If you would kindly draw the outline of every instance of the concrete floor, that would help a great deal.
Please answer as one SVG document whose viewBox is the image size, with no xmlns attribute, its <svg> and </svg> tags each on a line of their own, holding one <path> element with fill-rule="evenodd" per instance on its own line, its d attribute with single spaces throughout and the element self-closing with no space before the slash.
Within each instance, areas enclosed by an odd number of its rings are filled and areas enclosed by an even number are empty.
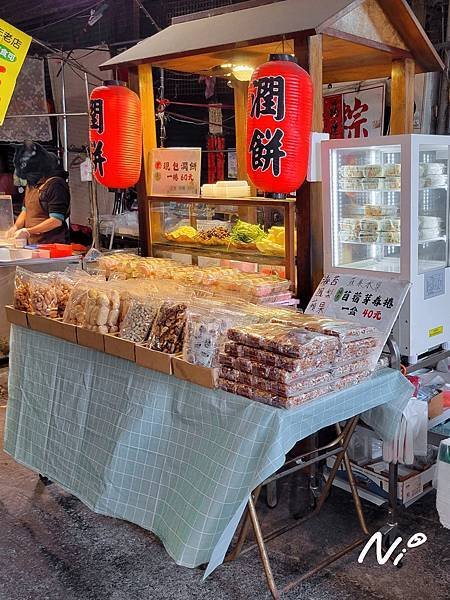
<svg viewBox="0 0 450 600">
<path fill-rule="evenodd" d="M 94 514 L 74 497 L 55 485 L 45 487 L 33 472 L 17 464 L 0 450 L 0 600 L 174 600 L 197 599 L 232 600 L 270 598 L 264 584 L 257 552 L 253 551 L 231 564 L 219 567 L 204 583 L 199 570 L 178 567 L 167 554 L 160 543 L 152 534 L 129 523 Z M 288 600 L 396 600 L 410 598 L 445 600 L 450 599 L 450 532 L 440 526 L 434 506 L 434 494 L 430 494 L 400 516 L 401 533 L 406 540 L 415 532 L 424 532 L 429 538 L 425 544 L 408 552 L 400 570 L 391 565 L 379 566 L 371 552 L 362 566 L 357 564 L 357 550 L 282 597 Z M 294 530 L 272 542 L 268 546 L 275 577 L 280 586 L 288 582 L 297 569 L 305 569 L 324 557 L 330 550 L 356 538 L 358 532 L 350 495 L 335 489 L 319 519 L 312 520 L 301 530 Z M 286 482 L 280 490 L 280 501 L 277 509 L 269 510 L 262 501 L 260 505 L 266 527 L 290 521 L 290 508 L 298 505 L 299 479 Z M 384 510 L 364 503 L 370 528 L 383 523 Z M 5 409 L 0 407 L 0 439 L 3 439 Z"/>
</svg>

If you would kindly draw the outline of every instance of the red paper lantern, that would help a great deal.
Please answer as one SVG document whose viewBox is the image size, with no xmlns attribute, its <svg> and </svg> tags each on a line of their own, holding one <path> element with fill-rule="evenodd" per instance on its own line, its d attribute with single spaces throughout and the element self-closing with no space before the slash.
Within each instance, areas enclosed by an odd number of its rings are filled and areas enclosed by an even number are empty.
<svg viewBox="0 0 450 600">
<path fill-rule="evenodd" d="M 307 72 L 298 65 L 295 58 L 287 54 L 274 54 L 269 56 L 269 61 L 256 69 L 253 73 L 249 84 L 247 118 L 247 169 L 249 177 L 257 189 L 277 195 L 284 195 L 294 191 L 305 181 L 309 158 L 313 92 L 311 80 Z"/>
<path fill-rule="evenodd" d="M 139 97 L 122 83 L 118 81 L 105 81 L 103 85 L 94 89 L 90 96 L 90 119 L 89 136 L 93 173 L 98 182 L 111 189 L 123 189 L 128 188 L 136 184 L 140 176 L 142 151 L 142 126 L 141 107 Z"/>
</svg>

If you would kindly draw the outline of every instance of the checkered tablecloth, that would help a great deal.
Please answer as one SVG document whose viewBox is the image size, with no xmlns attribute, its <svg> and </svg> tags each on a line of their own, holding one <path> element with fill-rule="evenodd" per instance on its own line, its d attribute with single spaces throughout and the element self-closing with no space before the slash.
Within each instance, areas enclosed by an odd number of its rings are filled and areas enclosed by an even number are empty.
<svg viewBox="0 0 450 600">
<path fill-rule="evenodd" d="M 220 390 L 209 390 L 139 366 L 133 363 L 13 325 L 11 341 L 9 397 L 6 422 L 5 450 L 19 462 L 47 476 L 79 498 L 93 511 L 133 522 L 155 533 L 178 564 L 191 567 L 210 562 L 208 572 L 221 563 L 243 511 L 250 491 L 283 465 L 285 454 L 295 443 L 322 428 L 383 404 L 391 407 L 390 421 L 395 420 L 411 393 L 411 386 L 399 373 L 386 369 L 363 384 L 288 411 L 267 406 Z M 391 423 L 385 432 L 389 438 Z"/>
</svg>

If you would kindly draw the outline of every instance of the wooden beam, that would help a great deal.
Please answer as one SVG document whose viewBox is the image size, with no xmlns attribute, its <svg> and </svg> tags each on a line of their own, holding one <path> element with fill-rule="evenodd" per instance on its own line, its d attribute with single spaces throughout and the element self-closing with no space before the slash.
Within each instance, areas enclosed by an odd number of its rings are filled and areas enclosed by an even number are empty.
<svg viewBox="0 0 450 600">
<path fill-rule="evenodd" d="M 397 59 L 392 62 L 391 81 L 391 104 L 390 135 L 412 133 L 413 131 L 414 97 L 415 62 L 411 59 Z"/>
<path fill-rule="evenodd" d="M 248 180 L 246 165 L 247 109 L 248 82 L 235 80 L 233 83 L 234 95 L 235 117 L 236 152 L 237 168 L 237 180 Z"/>
<path fill-rule="evenodd" d="M 305 308 L 314 290 L 323 275 L 323 233 L 321 183 L 305 183 L 297 192 L 296 216 L 297 242 L 297 282 L 298 294 L 302 308 Z M 314 92 L 313 99 L 313 107 L 312 130 L 318 132 L 323 131 L 323 114 L 322 73 L 323 43 L 322 34 L 294 39 L 294 51 L 300 65 L 308 71 L 312 79 Z"/>
<path fill-rule="evenodd" d="M 151 238 L 150 215 L 150 207 L 148 197 L 150 193 L 150 150 L 157 147 L 156 134 L 155 109 L 154 99 L 152 69 L 150 64 L 134 67 L 129 69 L 129 87 L 140 96 L 143 119 L 143 151 L 141 176 L 137 186 L 139 228 L 140 242 L 142 255 L 146 256 L 151 255 Z"/>
</svg>

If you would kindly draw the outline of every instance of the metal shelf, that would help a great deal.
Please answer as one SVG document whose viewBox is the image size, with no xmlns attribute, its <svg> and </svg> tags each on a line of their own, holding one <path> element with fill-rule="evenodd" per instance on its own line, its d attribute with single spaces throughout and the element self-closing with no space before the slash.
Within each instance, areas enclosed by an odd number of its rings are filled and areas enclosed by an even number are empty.
<svg viewBox="0 0 450 600">
<path fill-rule="evenodd" d="M 393 246 L 400 247 L 401 243 L 392 243 L 370 242 L 364 242 L 357 240 L 359 241 L 354 240 L 356 241 L 339 241 L 339 243 L 346 244 L 350 244 L 368 246 L 379 246 L 384 247 L 388 246 L 391 247 Z"/>
<path fill-rule="evenodd" d="M 339 243 L 346 244 L 351 244 L 369 246 L 378 246 L 385 247 L 387 246 L 392 247 L 392 246 L 396 247 L 400 247 L 402 243 L 370 242 L 365 242 L 357 240 L 353 241 L 343 241 L 339 240 Z M 442 241 L 446 241 L 445 235 L 440 237 L 427 239 L 418 241 L 418 244 L 422 244 L 432 242 Z"/>
<path fill-rule="evenodd" d="M 396 192 L 400 193 L 402 189 L 398 188 L 388 189 L 382 189 L 376 188 L 378 189 L 337 189 L 338 193 L 355 193 L 380 192 L 385 193 Z M 426 189 L 432 189 L 430 188 L 423 188 Z"/>
<path fill-rule="evenodd" d="M 284 266 L 286 262 L 285 256 L 273 256 L 261 254 L 256 251 L 252 252 L 236 249 L 232 250 L 228 250 L 226 246 L 199 246 L 187 244 L 181 244 L 166 242 L 155 242 L 151 244 L 153 249 L 168 252 L 172 252 L 212 258 L 224 259 L 241 261 L 267 265 Z"/>
</svg>

